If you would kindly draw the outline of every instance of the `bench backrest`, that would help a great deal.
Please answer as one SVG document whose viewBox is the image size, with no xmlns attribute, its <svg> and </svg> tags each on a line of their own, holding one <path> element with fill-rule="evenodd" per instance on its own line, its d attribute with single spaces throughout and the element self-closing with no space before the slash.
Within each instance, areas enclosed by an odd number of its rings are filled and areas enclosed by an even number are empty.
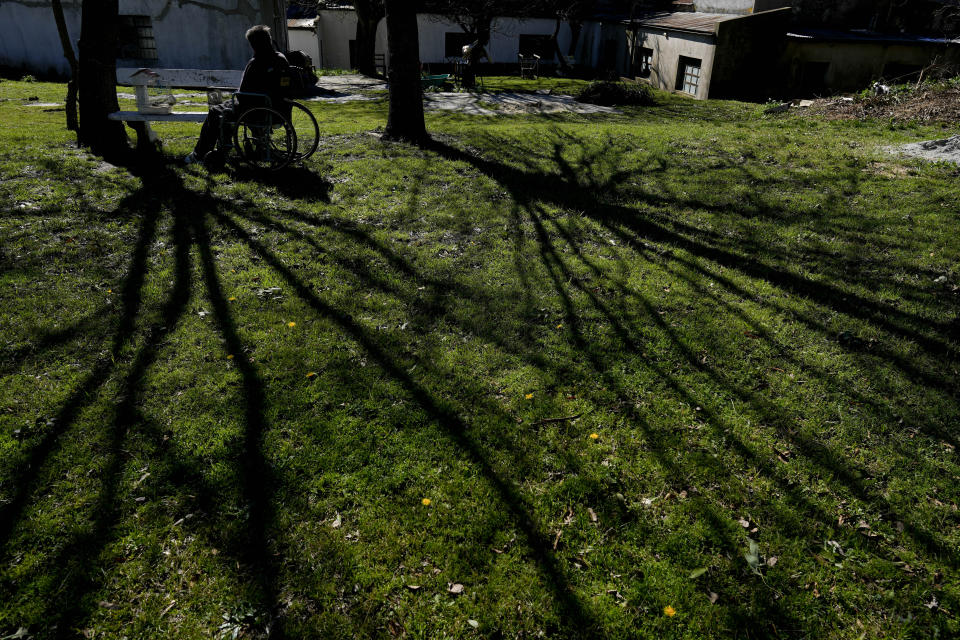
<svg viewBox="0 0 960 640">
<path fill-rule="evenodd" d="M 158 83 L 167 87 L 197 88 L 220 87 L 239 87 L 243 74 L 243 70 L 213 70 L 153 68 L 150 70 L 160 75 Z M 118 84 L 131 86 L 144 85 L 147 79 L 147 74 L 136 74 L 142 68 L 125 68 L 117 67 L 117 78 Z"/>
</svg>

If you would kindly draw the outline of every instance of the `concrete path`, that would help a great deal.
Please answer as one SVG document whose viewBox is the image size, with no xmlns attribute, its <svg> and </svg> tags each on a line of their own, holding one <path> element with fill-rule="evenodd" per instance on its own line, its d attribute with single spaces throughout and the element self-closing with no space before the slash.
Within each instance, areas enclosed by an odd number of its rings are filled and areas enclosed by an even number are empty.
<svg viewBox="0 0 960 640">
<path fill-rule="evenodd" d="M 425 93 L 425 109 L 433 111 L 444 111 L 485 116 L 529 114 L 551 114 L 562 113 L 601 114 L 620 113 L 614 108 L 576 102 L 572 96 L 551 94 L 544 91 L 532 93 L 483 93 L 431 92 Z M 370 101 L 384 98 L 383 92 L 389 89 L 385 81 L 360 75 L 320 76 L 317 85 L 319 95 L 297 99 L 303 101 L 333 103 L 344 103 L 356 101 Z M 206 93 L 191 92 L 187 93 L 174 93 L 179 106 L 206 106 Z M 120 98 L 133 99 L 133 94 L 119 93 Z"/>
</svg>

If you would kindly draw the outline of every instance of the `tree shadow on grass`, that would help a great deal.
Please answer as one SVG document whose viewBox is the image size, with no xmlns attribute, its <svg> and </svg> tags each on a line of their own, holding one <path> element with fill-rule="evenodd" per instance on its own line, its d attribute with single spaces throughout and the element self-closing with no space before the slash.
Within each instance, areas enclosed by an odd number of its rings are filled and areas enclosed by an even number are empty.
<svg viewBox="0 0 960 640">
<path fill-rule="evenodd" d="M 613 183 L 598 183 L 589 172 L 582 174 L 563 159 L 570 152 L 560 146 L 572 143 L 569 139 L 558 143 L 554 157 L 561 170 L 560 177 L 522 170 L 470 154 L 440 142 L 433 147 L 442 157 L 471 164 L 489 177 L 504 185 L 528 212 L 534 224 L 543 262 L 554 281 L 554 288 L 566 302 L 568 322 L 576 322 L 576 312 L 564 291 L 564 282 L 573 284 L 614 327 L 626 345 L 635 350 L 642 348 L 619 322 L 616 314 L 579 282 L 575 275 L 568 271 L 544 228 L 544 219 L 539 202 L 579 209 L 614 233 L 628 246 L 641 253 L 650 250 L 647 240 L 680 249 L 685 253 L 775 284 L 793 293 L 812 299 L 817 303 L 880 326 L 886 331 L 908 337 L 939 356 L 944 348 L 953 349 L 951 339 L 956 329 L 909 314 L 840 289 L 834 285 L 815 283 L 771 264 L 745 257 L 729 249 L 704 243 L 693 228 L 684 229 L 682 223 L 652 221 L 649 216 L 617 204 L 608 204 L 603 194 L 611 189 Z M 948 559 L 951 565 L 957 565 L 957 555 L 929 532 L 910 525 L 906 514 L 898 514 L 868 483 L 869 474 L 833 452 L 822 444 L 796 435 L 776 415 L 775 407 L 756 393 L 744 393 L 712 367 L 702 364 L 658 316 L 652 304 L 633 293 L 629 297 L 639 300 L 650 316 L 682 351 L 689 365 L 702 371 L 756 408 L 761 419 L 773 421 L 781 435 L 792 440 L 796 449 L 826 469 L 859 497 L 870 502 L 880 501 L 891 516 L 906 522 L 910 535 L 931 553 Z M 951 384 L 893 353 L 881 351 L 878 356 L 888 359 L 906 373 L 948 394 L 955 390 Z M 721 283 L 742 295 L 749 295 L 727 278 L 704 271 L 704 267 L 688 258 L 671 254 L 665 261 L 674 261 Z M 957 435 L 927 422 L 923 429 L 933 436 L 955 444 Z M 566 240 L 576 256 L 583 261 L 583 253 L 568 234 Z M 745 459 L 757 461 L 757 453 L 740 446 L 740 453 Z M 805 318 L 805 324 L 827 334 L 825 327 L 811 318 Z M 710 412 L 705 416 L 723 432 L 728 429 Z M 706 398 L 688 397 L 691 403 L 709 407 Z M 675 380 L 671 384 L 681 395 L 690 396 Z M 764 463 L 764 470 L 782 477 L 774 468 Z M 666 205 L 670 202 L 654 198 L 651 204 Z M 603 362 L 596 362 L 595 369 L 602 372 Z M 580 347 L 589 354 L 589 345 L 583 342 Z M 553 227 L 563 235 L 561 226 L 554 223 Z M 672 379 L 666 372 L 659 371 L 666 380 Z M 799 492 L 794 488 L 790 493 L 799 499 Z M 697 206 L 689 201 L 683 206 Z"/>
<path fill-rule="evenodd" d="M 419 271 L 410 263 L 358 228 L 336 226 L 329 220 L 320 220 L 291 211 L 271 215 L 286 215 L 318 227 L 332 228 L 383 255 L 396 270 L 431 289 L 456 290 L 459 294 L 450 304 L 444 304 L 442 297 L 431 309 L 435 321 L 443 320 L 457 322 L 452 306 L 484 304 L 485 295 L 460 282 L 437 281 Z M 641 413 L 628 409 L 629 420 L 643 431 L 659 464 L 665 469 L 676 492 L 686 489 L 692 471 L 684 464 L 676 462 L 671 455 L 672 447 Z M 578 327 L 578 314 L 571 299 L 562 292 L 567 309 L 565 320 L 571 328 L 577 348 L 592 364 L 596 376 L 621 398 L 631 395 L 609 371 L 610 365 Z M 285 279 L 299 289 L 311 306 L 325 314 L 330 312 L 275 256 L 265 252 L 265 248 L 227 218 L 221 222 L 228 225 L 276 270 L 283 270 Z M 494 327 L 479 325 L 464 325 L 481 338 L 522 356 L 540 369 L 554 369 L 557 365 L 541 354 L 507 341 Z M 740 553 L 733 520 L 723 519 L 706 501 L 697 505 L 698 513 L 709 523 L 722 549 L 731 554 Z M 367 335 L 361 343 L 393 377 L 400 376 L 405 386 L 412 391 L 422 406 L 429 393 L 414 377 L 406 373 L 399 362 L 395 365 L 388 360 L 391 356 L 376 345 L 373 336 Z M 440 424 L 450 424 L 452 410 L 457 415 L 481 414 L 494 416 L 507 423 L 513 419 L 494 404 L 481 401 L 481 407 L 438 407 L 432 403 L 425 407 Z M 511 490 L 509 478 L 485 464 L 483 474 L 492 479 L 499 493 L 509 490 L 505 500 L 514 518 L 525 518 L 530 509 L 523 497 Z M 606 521 L 629 527 L 632 519 L 606 491 L 598 487 L 588 500 L 597 506 Z M 541 566 L 556 553 L 542 533 L 542 524 L 523 520 L 522 530 Z M 776 609 L 764 604 L 751 614 L 741 610 L 738 624 L 749 626 L 762 625 L 772 620 L 786 628 L 797 628 L 797 621 L 776 613 Z M 486 455 L 475 439 L 475 429 L 457 419 L 452 434 L 460 447 L 467 449 L 471 463 L 482 463 Z M 233 214 L 309 243 L 312 239 L 266 215 L 247 210 Z M 361 271 L 356 271 L 366 285 L 396 295 L 403 295 L 390 282 Z M 551 276 L 557 289 L 563 292 L 570 275 L 551 256 L 548 260 Z M 530 462 L 523 459 L 524 450 L 509 451 L 505 442 L 499 448 L 501 452 L 513 456 L 510 469 L 531 468 Z M 544 569 L 545 579 L 562 587 L 566 582 L 554 560 Z M 417 376 L 424 379 L 445 377 L 448 373 L 428 364 L 428 371 Z M 582 472 L 581 462 L 571 457 L 565 457 L 570 473 Z M 715 460 L 711 470 L 718 475 L 726 474 L 724 464 Z M 467 396 L 482 395 L 482 391 L 464 389 Z M 348 330 L 355 335 L 364 331 L 355 325 Z M 575 629 L 586 630 L 594 626 L 575 625 Z M 553 253 L 546 243 L 541 245 L 549 255 Z M 805 511 L 810 512 L 810 505 L 800 501 Z M 756 453 L 743 447 L 754 458 Z M 483 433 L 485 440 L 493 434 Z M 795 521 L 783 525 L 789 528 Z"/>
<path fill-rule="evenodd" d="M 578 328 L 578 308 L 567 292 L 568 288 L 579 290 L 615 329 L 623 344 L 635 352 L 643 348 L 634 332 L 619 320 L 616 311 L 580 284 L 576 275 L 569 270 L 545 226 L 553 224 L 580 260 L 584 259 L 573 238 L 564 235 L 562 227 L 555 223 L 536 205 L 536 193 L 516 197 L 524 205 L 514 211 L 513 229 L 519 229 L 524 222 L 520 215 L 529 216 L 533 223 L 542 261 L 557 293 L 564 300 L 566 324 L 572 328 L 577 349 L 587 356 L 595 373 L 621 398 L 629 399 L 632 394 L 608 373 L 612 365 Z M 670 372 L 655 365 L 650 366 L 680 396 L 690 404 L 706 407 L 703 417 L 717 435 L 728 442 L 739 459 L 776 481 L 789 497 L 787 502 L 796 508 L 797 514 L 784 513 L 780 526 L 785 532 L 794 527 L 804 518 L 814 514 L 825 526 L 834 518 L 811 501 L 800 486 L 774 463 L 769 463 L 761 448 L 737 438 L 710 399 L 693 393 Z M 278 223 L 273 216 L 282 215 L 318 228 L 332 229 L 383 256 L 390 265 L 405 277 L 428 286 L 457 291 L 457 296 L 451 305 L 480 304 L 486 297 L 462 282 L 437 280 L 415 268 L 412 263 L 378 241 L 361 228 L 326 218 L 319 219 L 291 209 L 264 214 L 247 211 L 233 213 L 278 232 L 288 234 L 316 247 L 315 241 L 300 230 Z M 876 494 L 867 490 L 865 472 L 822 444 L 794 434 L 775 419 L 782 436 L 794 441 L 797 451 L 837 477 L 863 499 L 876 500 Z M 687 363 L 750 405 L 765 420 L 773 419 L 777 409 L 759 395 L 742 390 L 711 366 L 706 366 L 656 314 L 651 302 L 623 289 L 624 300 L 637 300 L 660 328 L 680 349 Z M 680 490 L 693 471 L 689 466 L 672 462 L 670 455 L 673 446 L 647 424 L 641 412 L 629 411 L 631 421 L 641 427 L 651 442 L 659 463 L 669 471 L 676 489 Z M 950 550 L 933 536 L 910 523 L 910 519 L 892 509 L 888 514 L 905 519 L 908 534 L 932 553 L 951 558 Z M 722 520 L 707 504 L 702 504 L 702 514 L 724 540 L 723 547 L 736 553 L 733 520 Z M 740 622 L 774 619 L 784 628 L 798 628 L 798 622 L 782 612 L 774 599 L 756 613 L 756 620 L 742 610 Z M 387 279 L 376 277 L 362 269 L 363 260 L 342 263 L 369 285 L 400 297 L 403 293 Z M 517 344 L 508 344 L 496 329 L 466 324 L 480 337 L 510 350 L 518 350 Z M 431 308 L 437 317 L 455 321 L 450 304 L 440 299 Z M 545 358 L 520 348 L 519 353 L 538 367 L 548 366 Z M 531 278 L 523 262 L 518 260 L 519 277 L 527 283 Z M 720 476 L 727 472 L 723 464 L 717 463 L 711 468 Z M 292 281 L 296 278 L 291 271 L 285 278 Z M 417 192 L 416 185 L 410 185 L 410 192 Z M 642 255 L 648 249 L 637 248 Z"/>
<path fill-rule="evenodd" d="M 333 321 L 341 332 L 361 346 L 390 378 L 398 382 L 488 481 L 527 540 L 531 557 L 556 601 L 566 636 L 597 634 L 598 623 L 570 587 L 568 572 L 552 547 L 552 540 L 511 477 L 492 461 L 474 426 L 462 417 L 468 408 L 444 399 L 444 390 L 427 382 L 434 373 L 444 374 L 442 366 L 423 363 L 428 374 L 412 376 L 403 357 L 348 313 L 322 299 L 304 279 L 237 221 L 246 218 L 259 224 L 273 220 L 270 229 L 321 248 L 309 234 L 275 220 L 281 214 L 316 227 L 334 228 L 330 220 L 315 218 L 292 209 L 267 214 L 184 188 L 176 179 L 154 186 L 176 202 L 174 225 L 177 278 L 162 309 L 163 322 L 151 326 L 123 381 L 121 401 L 109 433 L 110 454 L 92 535 L 78 539 L 69 549 L 92 567 L 76 578 L 63 571 L 65 598 L 87 593 L 84 603 L 57 614 L 60 599 L 50 605 L 51 616 L 65 626 L 89 617 L 96 587 L 99 551 L 107 544 L 120 512 L 116 503 L 124 442 L 131 427 L 142 421 L 136 407 L 143 394 L 142 378 L 157 358 L 162 329 L 178 322 L 190 297 L 190 250 L 195 248 L 215 320 L 228 352 L 241 355 L 244 348 L 217 274 L 206 216 L 250 248 L 319 316 Z M 577 242 L 538 203 L 580 205 L 640 253 L 649 251 L 643 224 L 621 228 L 620 220 L 637 216 L 637 210 L 604 204 L 602 175 L 585 194 L 575 195 L 583 187 L 568 184 L 577 171 L 567 171 L 565 176 L 533 175 L 491 162 L 465 159 L 463 153 L 449 147 L 440 151 L 441 158 L 465 160 L 505 186 L 518 203 L 513 211 L 515 262 L 525 289 L 532 289 L 535 273 L 522 259 L 520 228 L 529 218 L 541 264 L 561 302 L 574 347 L 588 359 L 590 369 L 624 402 L 632 405 L 633 393 L 610 371 L 616 361 L 595 346 L 578 319 L 583 308 L 590 307 L 608 321 L 625 349 L 635 352 L 645 347 L 635 328 L 619 319 L 624 310 L 583 286 L 554 237 L 561 237 L 588 269 L 605 271 L 589 263 Z M 263 608 L 276 612 L 278 561 L 271 556 L 270 526 L 273 516 L 272 475 L 260 449 L 266 424 L 264 383 L 255 365 L 241 358 L 236 362 L 244 394 L 244 439 L 237 470 L 251 518 L 244 541 L 236 543 L 235 556 L 252 568 Z M 712 400 L 687 388 L 687 384 L 664 368 L 651 367 L 681 399 L 706 408 L 706 422 L 729 443 L 736 456 L 782 484 L 800 515 L 813 513 L 825 521 L 831 517 L 821 512 L 753 445 L 732 435 Z M 454 305 L 480 306 L 493 296 L 425 273 L 358 226 L 341 225 L 335 231 L 381 255 L 404 278 L 437 290 L 452 289 L 456 294 L 448 301 L 438 294 L 424 313 L 451 317 Z M 709 236 L 714 245 L 705 245 L 693 227 L 681 232 L 667 220 L 652 223 L 655 240 L 752 275 L 781 272 L 776 265 L 763 264 L 747 269 L 745 259 L 723 245 L 722 235 Z M 681 489 L 695 473 L 723 475 L 729 467 L 720 459 L 701 469 L 670 456 L 679 444 L 661 429 L 651 426 L 643 412 L 627 408 L 627 417 L 645 433 L 675 489 Z M 653 302 L 625 287 L 619 290 L 623 300 L 638 304 L 679 350 L 688 365 L 745 400 L 759 416 L 769 416 L 773 409 L 755 394 L 744 393 L 713 367 L 705 366 L 668 324 L 657 320 Z M 740 607 L 735 614 L 738 628 L 767 629 L 766 622 L 775 621 L 783 631 L 803 626 L 771 598 L 763 597 L 753 612 Z M 822 444 L 796 439 L 798 450 L 806 458 L 824 458 L 821 466 L 869 499 L 876 499 L 857 483 L 853 466 Z M 697 509 L 721 539 L 721 548 L 735 554 L 739 543 L 735 525 L 708 500 L 697 498 Z M 480 337 L 519 354 L 539 367 L 554 366 L 533 348 L 524 347 L 495 327 L 467 324 Z M 344 255 L 335 257 L 363 283 L 400 295 L 400 288 Z M 133 334 L 137 315 L 123 319 L 113 346 L 120 351 Z M 663 258 L 700 274 L 707 268 L 680 255 Z M 215 506 L 217 500 L 199 478 L 183 480 Z M 510 417 L 493 404 L 480 404 L 484 414 L 504 421 Z M 38 469 L 53 451 L 53 444 L 30 455 Z M 125 298 L 124 309 L 139 308 L 143 277 L 132 299 Z M 21 503 L 37 491 L 38 481 L 32 480 Z M 74 395 L 95 393 L 99 382 L 88 389 L 83 385 Z M 930 552 L 951 553 L 934 540 Z M 787 274 L 785 288 L 795 287 L 796 274 Z M 810 326 L 826 334 L 826 329 L 811 317 Z M 77 416 L 68 412 L 61 434 Z M 785 513 L 780 527 L 789 528 L 791 514 Z M 716 278 L 736 293 L 734 281 Z M 823 294 L 818 302 L 829 306 L 831 297 Z M 23 504 L 15 512 L 3 512 L 19 519 Z M 521 451 L 514 458 L 525 469 Z M 174 459 L 171 464 L 190 464 Z"/>
<path fill-rule="evenodd" d="M 545 585 L 558 601 L 560 614 L 565 624 L 579 637 L 596 625 L 588 612 L 568 587 L 568 579 L 551 548 L 551 541 L 545 533 L 541 523 L 537 522 L 532 509 L 510 480 L 491 464 L 486 455 L 470 434 L 471 430 L 456 410 L 419 383 L 391 353 L 383 348 L 373 335 L 349 315 L 323 301 L 274 254 L 226 214 L 219 212 L 214 215 L 218 223 L 245 243 L 290 285 L 301 299 L 319 315 L 335 322 L 349 337 L 360 345 L 390 377 L 401 383 L 415 401 L 489 482 L 513 517 L 524 536 L 534 561 L 543 573 Z"/>
<path fill-rule="evenodd" d="M 102 395 L 108 382 L 118 371 L 124 371 L 111 421 L 103 434 L 107 460 L 98 473 L 100 488 L 91 506 L 90 525 L 63 542 L 52 563 L 59 587 L 44 604 L 45 633 L 58 636 L 78 627 L 97 607 L 92 598 L 107 578 L 101 555 L 117 534 L 117 527 L 128 508 L 120 502 L 120 485 L 128 454 L 125 448 L 132 433 L 141 436 L 152 430 L 138 408 L 144 399 L 144 378 L 155 364 L 164 341 L 182 319 L 192 295 L 191 248 L 197 247 L 202 274 L 218 327 L 229 350 L 240 355 L 242 349 L 213 262 L 205 222 L 190 205 L 191 195 L 183 186 L 178 175 L 167 167 L 152 165 L 143 173 L 144 187 L 124 200 L 117 210 L 141 212 L 142 222 L 128 272 L 120 291 L 121 310 L 109 357 L 102 357 L 57 412 L 46 432 L 22 455 L 15 468 L 22 469 L 13 483 L 16 492 L 0 511 L 0 547 L 7 548 L 31 500 L 51 478 L 45 477 L 45 468 L 54 459 L 81 413 Z M 271 637 L 283 637 L 276 604 L 277 563 L 269 552 L 268 531 L 271 522 L 270 495 L 272 483 L 261 449 L 264 427 L 262 382 L 252 364 L 238 358 L 243 385 L 245 431 L 237 474 L 247 506 L 246 538 L 231 545 L 256 582 L 260 611 L 269 612 L 269 620 L 259 622 Z M 134 343 L 143 303 L 149 249 L 156 234 L 161 204 L 173 210 L 174 280 L 159 311 L 159 318 L 143 330 L 142 342 Z M 183 483 L 207 506 L 222 508 L 214 491 L 184 464 L 174 459 L 166 461 L 181 472 L 174 482 Z M 144 199 L 152 200 L 150 209 L 142 210 Z M 126 354 L 132 346 L 134 353 L 128 361 Z"/>
<path fill-rule="evenodd" d="M 522 170 L 469 153 L 437 141 L 431 148 L 446 159 L 470 164 L 505 187 L 522 206 L 544 203 L 580 210 L 638 250 L 645 251 L 647 242 L 654 242 L 685 253 L 692 257 L 669 256 L 696 270 L 703 271 L 695 257 L 753 278 L 768 282 L 790 293 L 846 316 L 867 322 L 888 333 L 916 343 L 932 358 L 939 359 L 944 353 L 957 355 L 959 348 L 956 343 L 960 329 L 955 323 L 931 320 L 887 303 L 866 298 L 841 287 L 846 272 L 841 261 L 837 261 L 833 280 L 813 280 L 776 264 L 746 255 L 728 241 L 718 242 L 719 236 L 677 220 L 668 220 L 657 214 L 609 201 L 616 184 L 588 179 L 583 183 L 578 167 L 568 167 L 561 152 L 554 153 L 561 170 L 561 176 Z M 908 375 L 946 393 L 957 394 L 957 387 L 927 369 L 921 369 L 898 353 L 881 345 L 873 347 L 874 354 L 889 361 Z M 651 194 L 641 199 L 641 204 L 657 207 L 675 206 L 712 208 L 717 206 L 690 198 L 681 202 Z M 808 314 L 796 313 L 810 328 L 832 337 L 822 322 Z M 956 434 L 938 433 L 952 444 L 957 445 Z M 792 256 L 779 256 L 780 263 L 789 264 Z M 733 284 L 726 277 L 724 284 Z M 848 350 L 856 344 L 846 344 Z"/>
</svg>

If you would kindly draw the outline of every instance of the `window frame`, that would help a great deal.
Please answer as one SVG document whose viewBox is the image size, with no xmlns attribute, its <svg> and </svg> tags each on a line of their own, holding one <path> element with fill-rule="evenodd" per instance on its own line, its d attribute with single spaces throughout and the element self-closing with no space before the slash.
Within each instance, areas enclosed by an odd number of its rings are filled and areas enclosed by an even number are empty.
<svg viewBox="0 0 960 640">
<path fill-rule="evenodd" d="M 646 47 L 638 47 L 637 50 L 639 54 L 637 58 L 637 77 L 648 78 L 652 75 L 654 50 Z"/>
<path fill-rule="evenodd" d="M 678 57 L 677 76 L 674 90 L 696 97 L 697 95 L 702 77 L 702 59 L 698 59 L 682 55 Z"/>
</svg>

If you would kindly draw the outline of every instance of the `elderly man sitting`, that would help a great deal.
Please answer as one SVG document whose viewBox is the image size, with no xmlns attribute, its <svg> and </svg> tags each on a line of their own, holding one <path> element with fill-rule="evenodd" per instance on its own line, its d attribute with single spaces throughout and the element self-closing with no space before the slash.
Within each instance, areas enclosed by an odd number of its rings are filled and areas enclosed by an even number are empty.
<svg viewBox="0 0 960 640">
<path fill-rule="evenodd" d="M 283 78 L 289 78 L 289 65 L 285 57 L 274 48 L 269 27 L 257 24 L 246 32 L 246 38 L 254 53 L 253 57 L 246 66 L 239 89 L 241 93 L 245 92 L 265 94 L 269 96 L 273 105 L 280 105 L 285 97 L 288 88 L 283 86 Z M 203 161 L 215 147 L 219 138 L 221 123 L 225 117 L 232 119 L 238 118 L 244 109 L 259 105 L 255 98 L 240 95 L 237 100 L 231 100 L 211 107 L 201 129 L 200 135 L 194 150 L 183 160 L 188 164 Z"/>
</svg>

